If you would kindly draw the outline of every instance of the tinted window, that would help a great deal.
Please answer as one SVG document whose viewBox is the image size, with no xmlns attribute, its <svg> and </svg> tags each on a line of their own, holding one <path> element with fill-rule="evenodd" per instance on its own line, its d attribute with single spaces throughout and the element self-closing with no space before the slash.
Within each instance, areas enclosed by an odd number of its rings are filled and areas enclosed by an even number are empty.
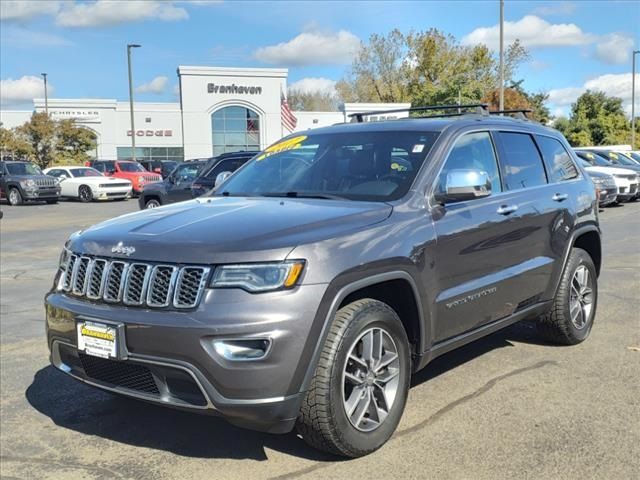
<svg viewBox="0 0 640 480">
<path fill-rule="evenodd" d="M 606 166 L 610 167 L 613 166 L 611 163 L 601 156 L 591 152 L 580 151 L 576 151 L 576 154 L 588 162 L 593 166 Z"/>
<path fill-rule="evenodd" d="M 441 172 L 439 183 L 438 192 L 442 194 L 446 193 L 446 181 L 447 175 L 451 170 L 460 169 L 473 169 L 482 171 L 487 173 L 492 186 L 492 193 L 500 192 L 501 188 L 500 177 L 492 141 L 488 132 L 477 132 L 464 135 L 457 140 Z"/>
<path fill-rule="evenodd" d="M 551 137 L 537 136 L 536 138 L 544 159 L 551 182 L 559 182 L 573 179 L 578 177 L 578 171 L 573 162 L 570 156 L 561 143 L 557 140 Z"/>
<path fill-rule="evenodd" d="M 100 172 L 93 168 L 73 168 L 69 170 L 72 176 L 75 177 L 88 177 L 103 176 Z"/>
<path fill-rule="evenodd" d="M 239 159 L 232 159 L 224 160 L 220 162 L 205 175 L 206 178 L 214 180 L 221 173 L 227 171 L 232 173 L 245 163 L 249 159 L 245 158 L 241 158 Z"/>
<path fill-rule="evenodd" d="M 183 164 L 176 168 L 172 175 L 177 182 L 192 182 L 197 176 L 200 168 L 200 164 Z"/>
<path fill-rule="evenodd" d="M 125 172 L 146 172 L 146 170 L 139 163 L 135 162 L 119 162 L 118 166 L 119 164 L 120 171 Z"/>
<path fill-rule="evenodd" d="M 395 131 L 361 131 L 357 132 L 327 133 L 290 136 L 269 147 L 255 157 L 244 167 L 233 175 L 224 185 L 224 191 L 218 194 L 260 196 L 316 196 L 322 198 L 338 197 L 366 201 L 386 201 L 398 199 L 405 195 L 438 136 L 439 132 Z M 402 168 L 395 167 L 398 150 L 408 152 L 408 156 L 402 160 L 409 163 Z"/>
<path fill-rule="evenodd" d="M 531 136 L 527 134 L 504 132 L 499 132 L 498 135 L 502 149 L 501 156 L 501 164 L 503 172 L 503 179 L 506 190 L 514 190 L 546 184 L 546 177 L 544 167 L 538 151 Z"/>
<path fill-rule="evenodd" d="M 23 163 L 9 163 L 5 165 L 9 173 L 13 175 L 41 175 L 42 173 L 39 167 L 34 164 L 25 162 Z"/>
</svg>

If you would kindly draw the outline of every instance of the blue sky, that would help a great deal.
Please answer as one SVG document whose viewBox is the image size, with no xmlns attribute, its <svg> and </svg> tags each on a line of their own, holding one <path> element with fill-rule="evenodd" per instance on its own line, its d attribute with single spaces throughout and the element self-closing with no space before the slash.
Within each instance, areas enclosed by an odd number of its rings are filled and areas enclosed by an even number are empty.
<svg viewBox="0 0 640 480">
<path fill-rule="evenodd" d="M 53 98 L 108 98 L 127 99 L 126 43 L 139 43 L 144 46 L 134 52 L 134 76 L 138 101 L 175 101 L 176 68 L 180 65 L 245 66 L 284 66 L 290 69 L 289 81 L 305 88 L 328 88 L 346 72 L 359 40 L 365 40 L 373 33 L 386 33 L 396 27 L 404 32 L 435 27 L 468 44 L 480 42 L 495 46 L 499 1 L 405 2 L 321 2 L 157 1 L 65 0 L 13 1 L 1 0 L 0 69 L 2 109 L 31 108 L 30 98 L 41 95 L 40 72 L 48 72 Z M 640 48 L 640 3 L 628 1 L 535 2 L 505 0 L 506 39 L 519 38 L 528 48 L 532 59 L 517 72 L 528 90 L 551 92 L 552 110 L 561 114 L 585 88 L 600 89 L 623 98 L 628 108 L 630 103 L 631 66 L 630 51 Z"/>
</svg>

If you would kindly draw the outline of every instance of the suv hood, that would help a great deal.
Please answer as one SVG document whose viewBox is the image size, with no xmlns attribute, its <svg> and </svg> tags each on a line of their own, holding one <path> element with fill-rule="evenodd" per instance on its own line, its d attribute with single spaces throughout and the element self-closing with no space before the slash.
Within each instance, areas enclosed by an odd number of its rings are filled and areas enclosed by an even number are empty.
<svg viewBox="0 0 640 480">
<path fill-rule="evenodd" d="M 285 198 L 243 197 L 208 197 L 129 214 L 96 225 L 73 237 L 69 246 L 74 252 L 113 257 L 112 248 L 120 242 L 126 247 L 134 247 L 135 251 L 129 259 L 163 262 L 209 264 L 235 262 L 281 261 L 297 246 L 349 234 L 385 220 L 392 213 L 392 207 L 387 203 Z"/>
</svg>

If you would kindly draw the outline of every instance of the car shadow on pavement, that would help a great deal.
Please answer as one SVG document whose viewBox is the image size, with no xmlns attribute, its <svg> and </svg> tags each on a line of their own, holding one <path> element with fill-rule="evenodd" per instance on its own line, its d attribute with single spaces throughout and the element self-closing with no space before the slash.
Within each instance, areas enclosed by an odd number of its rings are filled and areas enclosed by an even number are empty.
<svg viewBox="0 0 640 480">
<path fill-rule="evenodd" d="M 172 409 L 108 393 L 77 381 L 48 365 L 36 373 L 33 381 L 26 391 L 26 400 L 39 412 L 48 417 L 58 426 L 89 435 L 95 436 L 130 445 L 167 451 L 185 457 L 267 460 L 265 448 L 314 461 L 335 461 L 341 459 L 317 451 L 309 447 L 294 433 L 282 435 L 271 435 L 238 428 L 217 417 Z M 434 360 L 423 370 L 414 376 L 412 386 L 418 385 L 493 350 L 514 345 L 511 341 L 537 343 L 534 328 L 531 333 L 531 326 L 522 322 L 456 350 Z"/>
</svg>

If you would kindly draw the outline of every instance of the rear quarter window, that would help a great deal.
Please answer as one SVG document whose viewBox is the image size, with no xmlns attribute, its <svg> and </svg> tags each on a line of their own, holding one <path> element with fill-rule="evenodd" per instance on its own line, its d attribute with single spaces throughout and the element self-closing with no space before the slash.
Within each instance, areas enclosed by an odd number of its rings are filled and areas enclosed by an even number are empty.
<svg viewBox="0 0 640 480">
<path fill-rule="evenodd" d="M 536 136 L 536 140 L 542 154 L 549 176 L 550 182 L 561 182 L 577 178 L 579 175 L 578 171 L 569 154 L 561 143 L 561 142 L 554 138 L 542 136 Z"/>
<path fill-rule="evenodd" d="M 503 182 L 506 190 L 515 190 L 533 187 L 546 184 L 547 180 L 544 166 L 538 150 L 531 135 L 526 133 L 506 132 L 497 132 L 496 137 L 498 141 Z"/>
</svg>

